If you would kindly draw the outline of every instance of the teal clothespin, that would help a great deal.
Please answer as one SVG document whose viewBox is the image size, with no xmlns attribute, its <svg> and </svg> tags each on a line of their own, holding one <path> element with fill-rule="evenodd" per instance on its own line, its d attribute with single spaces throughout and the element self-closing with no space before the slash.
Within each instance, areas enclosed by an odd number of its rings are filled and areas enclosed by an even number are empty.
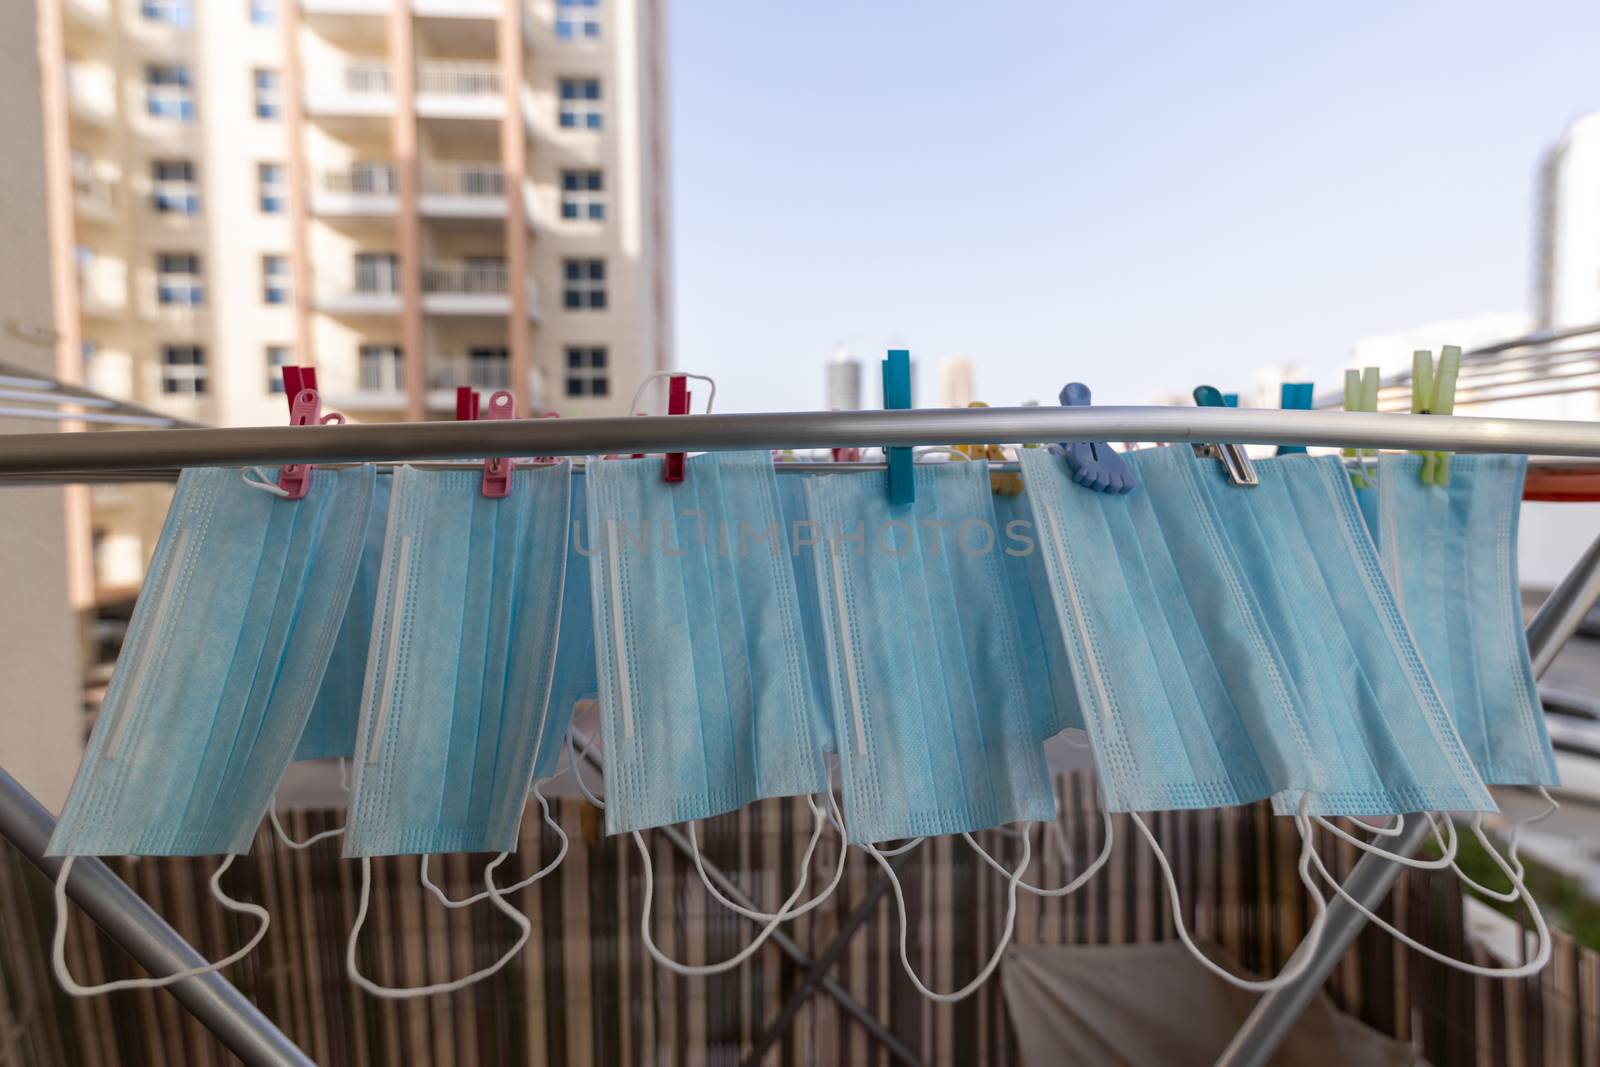
<svg viewBox="0 0 1600 1067">
<path fill-rule="evenodd" d="M 1221 394 L 1223 406 L 1234 408 L 1238 408 L 1240 396 L 1237 392 Z"/>
<path fill-rule="evenodd" d="M 1233 485 L 1250 486 L 1259 486 L 1259 478 L 1242 446 L 1235 444 L 1221 444 L 1215 446 L 1217 453 L 1222 460 L 1230 481 Z M 1227 403 L 1227 397 L 1213 386 L 1202 385 L 1194 388 L 1193 395 L 1197 405 L 1204 407 L 1237 407 L 1237 394 L 1233 394 L 1234 404 Z"/>
<path fill-rule="evenodd" d="M 908 410 L 912 406 L 909 350 L 891 349 L 882 363 L 884 406 L 885 410 Z M 910 447 L 885 447 L 888 470 L 888 498 L 891 505 L 910 505 L 915 501 L 913 455 Z"/>
<path fill-rule="evenodd" d="M 1314 395 L 1314 383 L 1297 383 L 1283 382 L 1280 387 L 1280 405 L 1283 410 L 1312 410 Z M 1276 455 L 1297 454 L 1307 453 L 1307 449 L 1301 445 L 1278 445 L 1276 451 Z"/>
</svg>

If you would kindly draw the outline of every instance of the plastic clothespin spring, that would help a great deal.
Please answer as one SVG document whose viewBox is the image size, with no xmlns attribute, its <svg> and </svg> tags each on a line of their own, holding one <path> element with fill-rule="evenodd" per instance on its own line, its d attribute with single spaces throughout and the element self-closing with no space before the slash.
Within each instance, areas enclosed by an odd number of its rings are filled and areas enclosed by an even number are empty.
<svg viewBox="0 0 1600 1067">
<path fill-rule="evenodd" d="M 1240 445 L 1228 443 L 1215 446 L 1223 462 L 1231 484 L 1238 486 L 1259 486 L 1259 478 L 1248 455 Z M 1202 385 L 1195 388 L 1193 395 L 1197 405 L 1205 407 L 1223 407 L 1228 406 L 1223 395 L 1214 386 Z"/>
</svg>

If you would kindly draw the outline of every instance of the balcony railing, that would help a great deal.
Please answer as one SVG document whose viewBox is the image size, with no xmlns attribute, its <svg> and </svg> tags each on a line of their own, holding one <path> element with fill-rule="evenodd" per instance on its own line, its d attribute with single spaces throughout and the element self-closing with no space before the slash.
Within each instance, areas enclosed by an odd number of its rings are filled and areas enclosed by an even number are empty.
<svg viewBox="0 0 1600 1067">
<path fill-rule="evenodd" d="M 387 197 L 395 196 L 398 192 L 397 176 L 393 166 L 386 163 L 358 163 L 349 167 L 322 171 L 318 177 L 318 184 L 322 191 L 335 195 Z"/>
<path fill-rule="evenodd" d="M 429 363 L 429 389 L 452 389 L 462 386 L 489 390 L 510 388 L 510 372 L 508 359 L 501 356 L 489 357 L 437 357 Z"/>
<path fill-rule="evenodd" d="M 427 163 L 422 169 L 421 190 L 424 195 L 475 197 L 503 197 L 505 193 L 504 173 L 499 163 Z"/>
<path fill-rule="evenodd" d="M 74 168 L 73 181 L 77 206 L 80 210 L 96 215 L 107 216 L 113 213 L 115 208 L 115 183 L 90 169 Z"/>
<path fill-rule="evenodd" d="M 451 262 L 435 262 L 424 265 L 422 273 L 422 288 L 425 293 L 464 294 L 505 294 L 508 290 L 508 272 L 504 261 L 486 259 Z"/>
<path fill-rule="evenodd" d="M 424 60 L 417 65 L 417 93 L 479 97 L 500 95 L 502 91 L 501 71 L 497 64 L 484 62 Z"/>
<path fill-rule="evenodd" d="M 392 92 L 392 85 L 389 68 L 386 63 L 380 60 L 354 61 L 347 63 L 344 69 L 344 91 L 354 95 L 386 95 Z"/>
</svg>

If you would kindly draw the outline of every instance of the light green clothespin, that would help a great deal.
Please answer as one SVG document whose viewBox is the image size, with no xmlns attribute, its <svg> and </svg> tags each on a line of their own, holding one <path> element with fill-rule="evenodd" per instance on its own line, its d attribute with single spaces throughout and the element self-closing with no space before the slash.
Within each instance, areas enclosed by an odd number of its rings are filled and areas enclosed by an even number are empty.
<svg viewBox="0 0 1600 1067">
<path fill-rule="evenodd" d="M 1453 412 L 1453 403 L 1462 352 L 1458 346 L 1443 346 L 1436 372 L 1431 350 L 1419 350 L 1413 352 L 1412 414 L 1426 414 L 1449 415 Z M 1442 486 L 1448 483 L 1449 453 L 1423 451 L 1421 481 L 1425 484 Z"/>
<path fill-rule="evenodd" d="M 1345 383 L 1344 410 L 1354 412 L 1377 412 L 1378 368 L 1368 367 L 1361 370 L 1352 369 L 1346 370 Z M 1374 482 L 1366 467 L 1365 458 L 1376 456 L 1376 449 L 1350 447 L 1343 450 L 1345 456 L 1359 460 L 1357 468 L 1349 473 L 1353 484 L 1356 489 L 1372 489 Z"/>
</svg>

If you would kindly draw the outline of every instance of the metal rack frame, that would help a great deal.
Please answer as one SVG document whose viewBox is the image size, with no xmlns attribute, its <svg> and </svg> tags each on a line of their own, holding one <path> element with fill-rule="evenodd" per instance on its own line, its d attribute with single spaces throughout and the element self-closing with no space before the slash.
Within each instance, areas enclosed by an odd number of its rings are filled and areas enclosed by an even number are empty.
<svg viewBox="0 0 1600 1067">
<path fill-rule="evenodd" d="M 0 482 L 158 479 L 181 467 L 458 459 L 492 456 L 598 455 L 608 453 L 936 445 L 975 440 L 1027 444 L 1077 440 L 1193 443 L 1290 444 L 1600 457 L 1600 424 L 1560 421 L 1252 409 L 1152 407 L 1044 408 L 1039 407 L 855 412 L 824 412 L 222 429 L 179 429 L 118 433 L 35 434 L 0 436 Z M 1364 924 L 1364 917 L 1340 898 L 1329 905 L 1328 928 L 1306 970 L 1296 982 L 1264 996 L 1218 1062 L 1236 1067 L 1266 1063 Z M 99 860 L 87 859 L 67 890 L 110 936 L 153 971 L 170 971 L 199 957 Z M 308 1064 L 303 1054 L 220 975 L 212 974 L 178 983 L 171 989 L 189 1011 L 248 1064 Z M 1527 632 L 1536 673 L 1542 673 L 1600 595 L 1599 537 L 1535 616 Z M 42 855 L 54 821 L 15 780 L 0 771 L 0 832 L 49 875 L 59 863 Z M 1399 874 L 1399 866 L 1369 854 L 1359 862 L 1346 885 L 1368 907 L 1378 906 Z M 818 956 L 796 998 L 819 986 L 839 996 L 824 973 L 836 950 Z M 1424 823 L 1414 819 L 1396 851 L 1420 848 Z"/>
</svg>

